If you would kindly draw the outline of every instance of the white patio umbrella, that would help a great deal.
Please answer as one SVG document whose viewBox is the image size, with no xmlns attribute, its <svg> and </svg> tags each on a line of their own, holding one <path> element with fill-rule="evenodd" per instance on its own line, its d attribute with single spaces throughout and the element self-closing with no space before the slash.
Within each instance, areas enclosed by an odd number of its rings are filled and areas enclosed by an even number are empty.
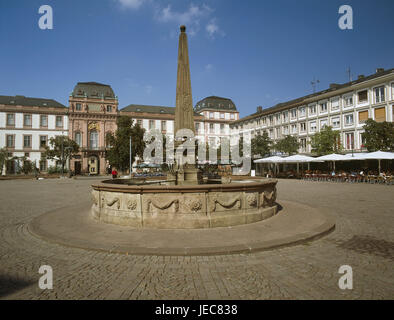
<svg viewBox="0 0 394 320">
<path fill-rule="evenodd" d="M 307 156 L 301 155 L 294 155 L 282 159 L 283 162 L 286 163 L 297 163 L 297 173 L 299 173 L 299 163 L 307 163 L 311 162 L 315 160 L 315 158 Z"/>
<path fill-rule="evenodd" d="M 272 156 L 270 157 L 264 158 L 256 160 L 254 160 L 254 163 L 275 163 L 279 162 L 284 158 L 277 156 Z"/>
<path fill-rule="evenodd" d="M 266 158 L 255 160 L 254 163 L 271 163 L 275 164 L 275 168 L 274 169 L 276 173 L 277 171 L 277 163 L 280 163 L 283 159 L 282 157 L 276 156 L 271 156 Z"/>
<path fill-rule="evenodd" d="M 379 175 L 381 171 L 381 160 L 393 160 L 394 158 L 394 154 L 393 152 L 389 152 L 377 151 L 375 152 L 367 153 L 362 156 L 360 156 L 360 159 L 365 160 L 370 160 L 370 159 L 374 160 L 378 160 L 379 168 Z"/>
<path fill-rule="evenodd" d="M 335 154 L 328 154 L 330 155 L 326 155 L 315 158 L 312 162 L 328 161 L 332 161 L 333 163 L 333 168 L 335 172 L 335 162 L 337 161 L 341 161 L 348 160 L 348 157 L 343 155 Z"/>
</svg>

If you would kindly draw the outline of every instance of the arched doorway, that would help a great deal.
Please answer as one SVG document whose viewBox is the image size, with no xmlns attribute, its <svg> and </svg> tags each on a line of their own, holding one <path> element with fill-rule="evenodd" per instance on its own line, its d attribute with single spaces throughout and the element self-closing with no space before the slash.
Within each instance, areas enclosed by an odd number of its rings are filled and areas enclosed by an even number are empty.
<svg viewBox="0 0 394 320">
<path fill-rule="evenodd" d="M 97 156 L 89 156 L 88 162 L 88 166 L 89 174 L 91 175 L 95 175 L 99 174 L 99 160 Z"/>
</svg>

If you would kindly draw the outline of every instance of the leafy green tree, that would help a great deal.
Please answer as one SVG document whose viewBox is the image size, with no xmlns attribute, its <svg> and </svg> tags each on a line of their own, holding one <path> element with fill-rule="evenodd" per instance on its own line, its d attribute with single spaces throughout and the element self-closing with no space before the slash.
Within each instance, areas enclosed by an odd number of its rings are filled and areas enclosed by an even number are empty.
<svg viewBox="0 0 394 320">
<path fill-rule="evenodd" d="M 316 133 L 311 137 L 311 141 L 310 143 L 312 148 L 312 152 L 319 156 L 329 154 L 336 153 L 340 152 L 342 148 L 340 141 L 340 131 L 333 130 L 331 126 L 325 126 L 321 131 Z"/>
<path fill-rule="evenodd" d="M 394 151 L 394 123 L 390 122 L 377 122 L 369 118 L 365 123 L 363 127 L 365 132 L 363 133 L 363 137 L 365 141 L 364 146 L 370 152 L 381 150 L 382 151 Z"/>
<path fill-rule="evenodd" d="M 8 154 L 6 149 L 5 148 L 1 148 L 3 149 L 0 149 L 0 176 L 3 172 L 3 168 L 6 163 L 6 162 L 8 159 Z"/>
<path fill-rule="evenodd" d="M 112 146 L 107 151 L 106 158 L 111 165 L 124 172 L 129 168 L 130 154 L 129 150 L 130 146 L 130 136 L 132 140 L 132 163 L 134 163 L 136 155 L 137 156 L 142 159 L 145 146 L 145 143 L 143 139 L 145 131 L 138 123 L 134 124 L 131 118 L 127 116 L 120 116 L 117 121 L 117 129 L 115 134 L 108 133 L 106 137 L 107 146 L 108 145 Z"/>
<path fill-rule="evenodd" d="M 68 137 L 62 136 L 57 136 L 50 138 L 49 142 L 49 146 L 45 146 L 45 151 L 43 157 L 47 159 L 59 161 L 60 162 L 64 173 L 64 167 L 66 163 L 67 159 L 79 153 L 79 147 L 77 143 L 73 140 Z"/>
<path fill-rule="evenodd" d="M 265 132 L 261 135 L 258 135 L 251 140 L 251 144 L 252 154 L 254 156 L 258 156 L 263 157 L 268 154 L 269 154 L 271 149 L 272 143 L 271 139 L 269 137 L 267 132 Z"/>
<path fill-rule="evenodd" d="M 276 142 L 274 147 L 277 151 L 285 153 L 289 155 L 290 156 L 297 153 L 300 146 L 299 142 L 295 136 L 288 135 Z"/>
</svg>

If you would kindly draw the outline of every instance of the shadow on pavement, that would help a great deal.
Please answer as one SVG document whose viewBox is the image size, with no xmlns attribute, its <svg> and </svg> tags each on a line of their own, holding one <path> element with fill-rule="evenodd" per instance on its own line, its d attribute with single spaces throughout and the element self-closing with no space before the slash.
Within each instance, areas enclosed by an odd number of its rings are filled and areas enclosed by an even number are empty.
<svg viewBox="0 0 394 320">
<path fill-rule="evenodd" d="M 20 290 L 33 284 L 34 282 L 30 280 L 19 279 L 11 276 L 5 275 L 0 275 L 0 298 L 1 298 L 8 295 Z"/>
</svg>

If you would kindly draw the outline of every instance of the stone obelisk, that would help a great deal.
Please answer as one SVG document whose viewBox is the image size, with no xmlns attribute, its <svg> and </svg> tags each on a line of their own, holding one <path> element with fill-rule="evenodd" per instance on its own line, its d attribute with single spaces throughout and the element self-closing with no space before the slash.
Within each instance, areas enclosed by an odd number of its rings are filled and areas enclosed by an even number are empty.
<svg viewBox="0 0 394 320">
<path fill-rule="evenodd" d="M 181 129 L 189 129 L 195 132 L 194 121 L 194 111 L 193 106 L 191 85 L 190 72 L 187 37 L 185 25 L 180 27 L 181 32 L 179 37 L 178 60 L 176 95 L 175 122 L 175 133 Z"/>
<path fill-rule="evenodd" d="M 186 32 L 186 27 L 181 25 L 180 30 L 178 56 L 177 83 L 176 88 L 176 105 L 175 110 L 174 135 L 179 131 L 177 130 L 186 129 L 191 130 L 195 135 L 194 114 L 192 96 L 190 72 L 187 37 Z M 175 159 L 175 169 L 168 175 L 170 179 L 174 179 L 178 185 L 182 185 L 197 184 L 199 179 L 198 169 L 195 164 L 186 163 L 186 164 L 181 163 L 180 159 Z M 184 142 L 183 139 L 179 140 L 175 139 L 175 150 Z"/>
</svg>

